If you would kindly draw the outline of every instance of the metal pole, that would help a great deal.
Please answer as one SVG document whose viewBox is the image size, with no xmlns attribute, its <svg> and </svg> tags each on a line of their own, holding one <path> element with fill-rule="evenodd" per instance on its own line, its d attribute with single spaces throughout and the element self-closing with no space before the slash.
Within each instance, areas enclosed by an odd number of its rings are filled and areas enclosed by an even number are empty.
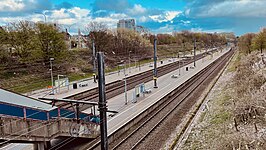
<svg viewBox="0 0 266 150">
<path fill-rule="evenodd" d="M 125 105 L 127 105 L 127 85 L 126 76 L 128 75 L 125 75 L 124 84 L 125 82 Z"/>
<path fill-rule="evenodd" d="M 140 62 L 139 60 L 139 71 L 141 71 L 141 67 Z"/>
<path fill-rule="evenodd" d="M 76 107 L 76 115 L 77 123 L 79 124 L 80 123 L 79 114 L 79 104 L 77 102 Z"/>
<path fill-rule="evenodd" d="M 131 69 L 130 58 L 130 52 L 132 51 L 129 51 L 129 73 L 131 73 Z"/>
<path fill-rule="evenodd" d="M 55 58 L 50 58 L 50 69 L 51 77 L 52 89 L 52 93 L 50 94 L 54 94 L 54 88 L 53 79 L 52 66 L 52 62 L 54 59 Z"/>
<path fill-rule="evenodd" d="M 119 64 L 117 63 L 118 75 L 120 75 Z"/>
<path fill-rule="evenodd" d="M 194 39 L 194 67 L 196 67 L 196 39 Z"/>
<path fill-rule="evenodd" d="M 135 58 L 134 56 L 135 60 L 135 68 L 137 68 L 136 57 L 136 49 L 134 49 L 135 53 Z"/>
<path fill-rule="evenodd" d="M 178 61 L 179 71 L 179 77 L 180 75 L 180 71 L 181 67 L 180 64 L 180 60 Z"/>
<path fill-rule="evenodd" d="M 157 44 L 157 38 L 155 35 L 154 42 L 154 78 L 153 76 L 154 84 L 154 88 L 158 88 L 157 83 L 157 56 L 156 51 L 157 53 L 157 46 L 156 48 Z"/>
<path fill-rule="evenodd" d="M 182 46 L 183 52 L 183 58 L 185 55 L 185 43 L 183 39 L 182 43 L 183 42 Z"/>
<path fill-rule="evenodd" d="M 206 44 L 206 48 L 205 53 L 203 58 L 204 60 L 207 59 L 208 46 Z M 206 58 L 205 59 L 205 57 L 206 57 Z"/>
<path fill-rule="evenodd" d="M 60 83 L 59 78 L 60 80 L 59 74 L 58 77 L 58 93 L 60 93 Z"/>
<path fill-rule="evenodd" d="M 46 24 L 46 15 L 44 13 L 40 12 L 33 12 L 37 14 L 42 14 L 44 16 L 45 22 Z"/>
<path fill-rule="evenodd" d="M 43 13 L 45 20 L 45 24 L 46 22 L 46 16 L 43 12 L 42 15 Z"/>
<path fill-rule="evenodd" d="M 126 64 L 124 60 L 124 76 L 126 73 Z"/>
<path fill-rule="evenodd" d="M 184 64 L 184 60 L 182 60 L 182 64 L 183 72 L 183 75 L 185 71 L 183 70 L 185 69 Z"/>
<path fill-rule="evenodd" d="M 105 85 L 105 76 L 104 67 L 103 52 L 98 52 L 97 58 L 98 64 L 98 72 L 99 80 L 98 84 L 99 90 L 99 99 L 98 106 L 100 113 L 100 122 L 101 140 L 101 149 L 104 150 L 108 150 L 108 146 L 107 131 L 107 118 L 106 113 L 107 109 L 106 102 Z"/>
<path fill-rule="evenodd" d="M 96 60 L 95 57 L 96 59 L 95 46 L 94 40 L 92 40 L 92 44 L 93 56 L 93 75 L 94 83 L 98 82 L 96 80 L 96 62 L 95 64 Z"/>
</svg>

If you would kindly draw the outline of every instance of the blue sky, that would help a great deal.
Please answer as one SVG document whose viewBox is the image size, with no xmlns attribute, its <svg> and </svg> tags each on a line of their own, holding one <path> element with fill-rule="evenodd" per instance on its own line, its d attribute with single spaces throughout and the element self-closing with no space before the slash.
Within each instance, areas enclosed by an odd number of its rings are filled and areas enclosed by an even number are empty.
<svg viewBox="0 0 266 150">
<path fill-rule="evenodd" d="M 55 22 L 60 24 L 64 28 L 69 28 L 72 33 L 77 33 L 79 27 L 82 32 L 87 24 L 92 21 L 103 22 L 111 29 L 115 28 L 118 20 L 123 19 L 132 18 L 136 19 L 137 24 L 144 26 L 154 33 L 171 33 L 174 31 L 189 30 L 197 32 L 235 32 L 236 35 L 241 35 L 250 32 L 258 32 L 260 28 L 266 26 L 266 0 L 0 0 L 0 25 L 5 25 L 10 22 L 14 22 L 19 20 L 40 21 L 44 21 L 44 16 L 34 12 L 40 12 L 46 14 L 48 22 Z"/>
</svg>

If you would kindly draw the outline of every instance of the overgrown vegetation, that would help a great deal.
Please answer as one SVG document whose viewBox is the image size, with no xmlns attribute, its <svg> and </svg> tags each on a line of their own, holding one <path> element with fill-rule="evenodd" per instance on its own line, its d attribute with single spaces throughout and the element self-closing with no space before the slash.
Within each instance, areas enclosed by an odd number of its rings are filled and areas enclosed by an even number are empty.
<svg viewBox="0 0 266 150">
<path fill-rule="evenodd" d="M 220 82 L 214 89 L 209 99 L 208 106 L 199 118 L 198 123 L 192 131 L 186 143 L 183 147 L 183 149 L 218 149 L 223 150 L 228 149 L 266 149 L 266 121 L 265 117 L 266 111 L 266 102 L 265 104 L 266 96 L 266 77 L 265 73 L 266 67 L 265 58 L 262 57 L 261 53 L 265 48 L 262 43 L 266 40 L 266 36 L 262 37 L 266 30 L 264 28 L 259 34 L 248 34 L 244 35 L 239 38 L 239 49 L 225 73 L 222 77 Z"/>
</svg>

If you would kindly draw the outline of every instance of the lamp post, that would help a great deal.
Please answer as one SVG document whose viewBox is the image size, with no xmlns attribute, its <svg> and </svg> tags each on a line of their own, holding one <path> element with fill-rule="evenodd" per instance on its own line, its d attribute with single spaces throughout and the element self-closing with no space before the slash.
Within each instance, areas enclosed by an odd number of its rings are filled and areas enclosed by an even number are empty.
<svg viewBox="0 0 266 150">
<path fill-rule="evenodd" d="M 46 24 L 46 17 L 45 13 L 39 12 L 34 12 L 37 14 L 42 14 L 44 16 L 45 22 Z"/>
<path fill-rule="evenodd" d="M 130 61 L 130 55 L 131 51 L 129 51 L 129 73 L 131 73 L 131 61 L 130 63 L 131 59 Z"/>
<path fill-rule="evenodd" d="M 179 73 L 179 77 L 181 75 L 180 71 L 181 73 L 180 68 L 181 70 L 180 63 L 180 59 L 178 62 Z"/>
<path fill-rule="evenodd" d="M 183 45 L 182 43 L 183 54 L 183 58 L 185 55 L 185 41 L 183 39 L 182 41 Z"/>
<path fill-rule="evenodd" d="M 177 58 L 181 57 L 179 55 L 179 50 L 178 48 Z"/>
<path fill-rule="evenodd" d="M 154 42 L 154 78 L 153 76 L 154 84 L 154 88 L 158 88 L 157 83 L 157 53 L 156 55 L 157 49 L 157 38 L 155 35 Z"/>
<path fill-rule="evenodd" d="M 123 70 L 125 76 L 126 72 L 126 67 L 125 60 L 122 60 L 119 62 L 124 63 L 124 70 L 123 68 L 124 72 Z"/>
<path fill-rule="evenodd" d="M 93 73 L 94 83 L 98 82 L 96 80 L 96 58 L 95 45 L 94 40 L 93 38 L 92 43 L 93 57 Z"/>
<path fill-rule="evenodd" d="M 135 64 L 135 68 L 137 68 L 136 57 L 136 47 L 134 42 L 134 58 Z"/>
<path fill-rule="evenodd" d="M 196 67 L 196 39 L 194 39 L 194 67 Z"/>
<path fill-rule="evenodd" d="M 127 80 L 126 82 L 127 78 L 126 79 L 127 75 L 126 73 L 125 75 L 124 82 L 125 86 L 124 90 L 125 89 L 124 93 L 125 91 L 125 105 L 127 105 L 127 101 L 128 103 L 127 98 Z"/>
<path fill-rule="evenodd" d="M 137 68 L 136 55 L 134 61 L 135 59 L 135 68 Z"/>
<path fill-rule="evenodd" d="M 54 61 L 54 58 L 51 58 L 49 59 L 50 63 L 50 69 L 51 77 L 52 89 L 52 93 L 50 94 L 54 94 L 54 89 L 53 78 L 52 65 L 52 61 Z"/>
</svg>

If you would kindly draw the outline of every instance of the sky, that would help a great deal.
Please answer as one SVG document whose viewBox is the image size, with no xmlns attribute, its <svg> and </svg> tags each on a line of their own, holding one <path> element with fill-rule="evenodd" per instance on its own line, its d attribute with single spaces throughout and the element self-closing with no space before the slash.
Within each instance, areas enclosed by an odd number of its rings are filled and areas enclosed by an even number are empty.
<svg viewBox="0 0 266 150">
<path fill-rule="evenodd" d="M 251 32 L 258 32 L 262 27 L 266 26 L 266 0 L 0 0 L 0 25 L 6 25 L 11 22 L 15 22 L 21 20 L 26 20 L 35 22 L 44 21 L 44 15 L 46 16 L 47 22 L 52 22 L 60 24 L 64 28 L 70 29 L 71 34 L 77 33 L 79 28 L 83 33 L 87 24 L 92 21 L 101 22 L 105 24 L 112 29 L 116 28 L 117 23 L 119 19 L 129 19 L 134 18 L 137 24 L 145 27 L 153 33 L 171 33 L 175 31 L 189 30 L 195 32 L 233 32 L 237 35 L 242 35 Z"/>
</svg>

